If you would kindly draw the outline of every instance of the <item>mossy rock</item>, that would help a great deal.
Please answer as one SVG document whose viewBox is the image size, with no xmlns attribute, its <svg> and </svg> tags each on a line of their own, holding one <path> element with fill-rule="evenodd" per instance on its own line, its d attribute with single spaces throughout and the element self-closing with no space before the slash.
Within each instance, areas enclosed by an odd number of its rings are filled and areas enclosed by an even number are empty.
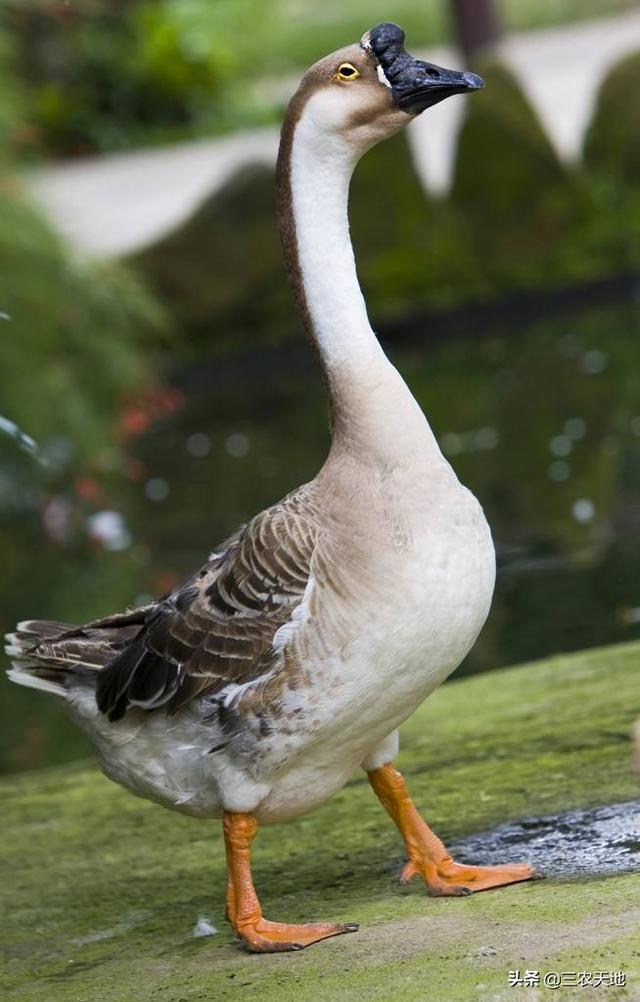
<svg viewBox="0 0 640 1002">
<path fill-rule="evenodd" d="M 433 241 L 431 223 L 431 203 L 420 182 L 414 168 L 406 134 L 402 132 L 370 150 L 358 166 L 352 182 L 349 214 L 360 274 L 369 306 L 377 315 L 401 312 L 407 301 L 423 293 L 425 262 Z"/>
<path fill-rule="evenodd" d="M 352 184 L 350 204 L 350 219 L 359 272 L 368 306 L 374 321 L 384 320 L 388 324 L 422 307 L 448 306 L 480 291 L 475 281 L 478 271 L 467 223 L 459 212 L 447 202 L 430 197 L 422 186 L 415 170 L 405 131 L 383 142 L 368 153 L 356 170 Z"/>
<path fill-rule="evenodd" d="M 243 335 L 242 348 L 248 347 L 252 342 L 277 339 L 296 323 L 292 299 L 288 290 L 277 230 L 273 171 L 263 166 L 249 165 L 240 171 L 216 193 L 202 204 L 187 222 L 156 244 L 131 258 L 132 263 L 143 273 L 173 316 L 179 329 L 206 346 L 229 349 L 237 347 L 238 334 Z"/>
<path fill-rule="evenodd" d="M 564 184 L 566 173 L 534 110 L 513 73 L 502 64 L 491 61 L 480 68 L 486 82 L 485 91 L 468 101 L 466 116 L 460 133 L 454 171 L 452 198 L 468 209 L 480 209 L 500 218 L 528 206 L 535 206 L 550 188 Z"/>
<path fill-rule="evenodd" d="M 405 889 L 396 882 L 402 853 L 398 836 L 360 774 L 325 806 L 291 824 L 262 829 L 256 844 L 253 871 L 268 916 L 295 922 L 315 917 L 361 922 L 360 933 L 325 942 L 301 953 L 256 958 L 239 950 L 224 920 L 224 855 L 218 825 L 182 817 L 135 798 L 102 778 L 93 766 L 79 765 L 10 778 L 2 782 L 5 868 L 2 936 L 8 961 L 5 997 L 27 1002 L 176 1002 L 183 999 L 242 1000 L 249 992 L 264 1002 L 324 1002 L 394 998 L 464 1002 L 508 997 L 508 970 L 566 971 L 624 969 L 631 994 L 640 977 L 637 874 L 526 883 L 469 898 L 429 899 L 417 881 Z M 640 784 L 632 773 L 630 731 L 637 710 L 639 643 L 559 657 L 454 683 L 440 688 L 403 728 L 400 762 L 416 802 L 447 841 L 508 819 L 636 798 Z M 194 938 L 195 921 L 204 916 L 219 929 L 213 937 Z M 553 993 L 559 999 L 573 998 L 571 989 Z M 584 988 L 579 998 L 601 997 Z"/>
<path fill-rule="evenodd" d="M 502 65 L 492 62 L 481 69 L 487 84 L 485 91 L 469 100 L 467 114 L 459 139 L 450 206 L 464 217 L 475 267 L 469 270 L 491 295 L 510 287 L 527 288 L 558 284 L 558 276 L 582 277 L 595 271 L 588 251 L 576 263 L 575 235 L 585 216 L 590 218 L 590 208 L 579 177 L 563 166 L 527 97 L 512 73 Z"/>
<path fill-rule="evenodd" d="M 640 177 L 640 51 L 623 59 L 609 72 L 600 90 L 593 118 L 585 137 L 584 152 L 585 163 L 591 167 L 632 184 L 639 184 Z"/>
</svg>

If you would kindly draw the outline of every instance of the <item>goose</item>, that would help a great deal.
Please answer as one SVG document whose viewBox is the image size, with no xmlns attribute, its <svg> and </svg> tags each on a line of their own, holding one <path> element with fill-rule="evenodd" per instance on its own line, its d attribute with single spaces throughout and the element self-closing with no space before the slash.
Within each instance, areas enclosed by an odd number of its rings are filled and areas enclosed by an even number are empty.
<svg viewBox="0 0 640 1002">
<path fill-rule="evenodd" d="M 45 621 L 23 621 L 7 639 L 12 681 L 59 696 L 92 740 L 104 773 L 136 794 L 196 817 L 221 819 L 227 862 L 226 914 L 240 941 L 254 952 L 290 951 L 358 928 L 352 923 L 289 924 L 265 919 L 252 879 L 250 849 L 259 826 L 299 817 L 330 798 L 360 767 L 402 836 L 408 858 L 400 880 L 421 876 L 431 895 L 462 895 L 531 878 L 535 873 L 527 863 L 477 867 L 456 863 L 418 812 L 394 763 L 400 725 L 459 664 L 474 642 L 488 614 L 494 586 L 495 558 L 491 534 L 479 502 L 458 480 L 407 385 L 385 355 L 371 327 L 356 271 L 347 215 L 349 181 L 358 159 L 372 147 L 448 96 L 480 90 L 484 82 L 473 73 L 448 70 L 420 60 L 405 51 L 403 30 L 386 22 L 369 30 L 360 41 L 323 58 L 307 71 L 288 108 L 282 130 L 277 169 L 278 222 L 291 285 L 302 322 L 317 352 L 328 389 L 331 421 L 331 449 L 317 476 L 256 516 L 220 546 L 193 578 L 155 602 L 79 626 Z"/>
</svg>

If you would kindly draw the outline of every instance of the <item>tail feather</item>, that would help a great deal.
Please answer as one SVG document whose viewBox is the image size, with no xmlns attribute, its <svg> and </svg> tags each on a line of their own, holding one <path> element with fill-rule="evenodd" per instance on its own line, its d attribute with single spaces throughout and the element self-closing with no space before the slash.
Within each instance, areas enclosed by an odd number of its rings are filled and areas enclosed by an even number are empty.
<svg viewBox="0 0 640 1002">
<path fill-rule="evenodd" d="M 68 632 L 78 629 L 74 625 L 57 621 L 45 620 L 25 620 L 17 624 L 16 631 L 23 635 L 29 635 L 41 639 L 48 637 L 56 637 Z"/>
<path fill-rule="evenodd" d="M 60 697 L 65 697 L 67 690 L 63 676 L 59 674 L 57 678 L 47 673 L 36 665 L 23 665 L 13 667 L 7 671 L 7 676 L 12 682 L 26 687 L 44 691 Z"/>
<path fill-rule="evenodd" d="M 6 636 L 6 652 L 14 665 L 7 673 L 9 678 L 18 684 L 52 693 L 64 697 L 72 685 L 85 684 L 95 686 L 99 671 L 125 648 L 140 630 L 146 610 L 142 609 L 81 626 L 46 620 L 26 620 L 18 624 L 16 630 Z"/>
</svg>

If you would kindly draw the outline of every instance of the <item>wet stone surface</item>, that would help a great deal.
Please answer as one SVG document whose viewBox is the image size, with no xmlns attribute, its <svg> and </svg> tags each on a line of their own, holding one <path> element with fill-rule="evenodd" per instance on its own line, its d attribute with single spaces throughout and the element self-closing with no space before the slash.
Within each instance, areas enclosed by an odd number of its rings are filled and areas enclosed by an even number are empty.
<svg viewBox="0 0 640 1002">
<path fill-rule="evenodd" d="M 529 861 L 547 877 L 571 877 L 605 875 L 640 869 L 640 800 L 538 817 L 532 817 L 501 825 L 492 830 L 472 836 L 458 843 L 451 853 L 459 862 L 493 864 L 515 861 Z"/>
</svg>

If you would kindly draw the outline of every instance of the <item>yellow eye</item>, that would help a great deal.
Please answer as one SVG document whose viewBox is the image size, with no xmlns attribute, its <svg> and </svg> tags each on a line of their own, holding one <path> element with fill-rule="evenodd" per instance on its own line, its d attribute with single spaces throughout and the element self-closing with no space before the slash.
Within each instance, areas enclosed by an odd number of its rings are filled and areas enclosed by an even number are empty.
<svg viewBox="0 0 640 1002">
<path fill-rule="evenodd" d="M 348 82 L 357 79 L 360 75 L 360 71 L 352 64 L 346 62 L 340 65 L 335 75 L 336 78 L 341 81 Z"/>
</svg>

